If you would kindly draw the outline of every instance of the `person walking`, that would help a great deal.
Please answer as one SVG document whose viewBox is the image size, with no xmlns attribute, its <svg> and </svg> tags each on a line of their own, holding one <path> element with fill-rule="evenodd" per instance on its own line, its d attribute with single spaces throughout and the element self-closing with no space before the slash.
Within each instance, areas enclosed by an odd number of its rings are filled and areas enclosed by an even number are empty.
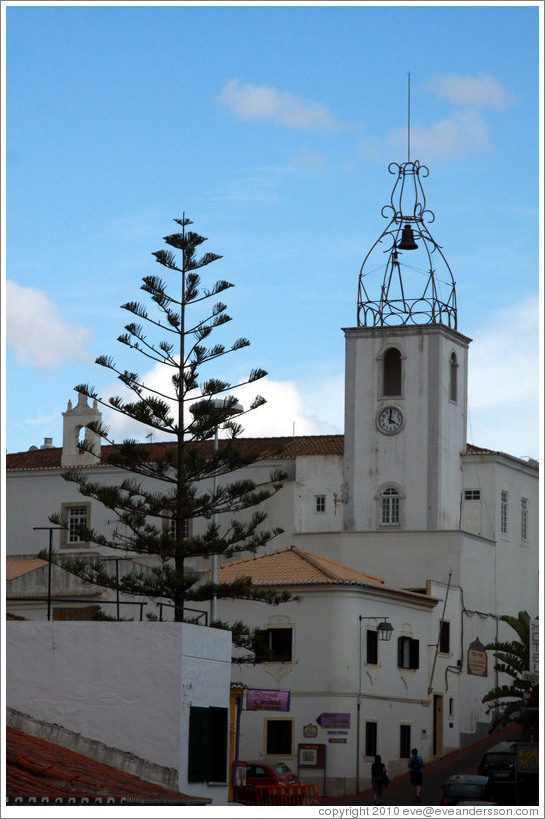
<svg viewBox="0 0 545 819">
<path fill-rule="evenodd" d="M 383 788 L 388 782 L 387 774 L 385 765 L 381 761 L 381 755 L 375 755 L 374 762 L 371 766 L 371 776 L 373 792 L 373 801 L 375 802 L 380 801 L 380 796 L 381 798 Z"/>
<path fill-rule="evenodd" d="M 417 747 L 416 748 L 411 749 L 411 756 L 408 763 L 410 778 L 410 782 L 414 789 L 414 795 L 417 802 L 421 802 L 421 790 L 423 775 L 423 762 L 422 758 L 418 753 Z"/>
</svg>

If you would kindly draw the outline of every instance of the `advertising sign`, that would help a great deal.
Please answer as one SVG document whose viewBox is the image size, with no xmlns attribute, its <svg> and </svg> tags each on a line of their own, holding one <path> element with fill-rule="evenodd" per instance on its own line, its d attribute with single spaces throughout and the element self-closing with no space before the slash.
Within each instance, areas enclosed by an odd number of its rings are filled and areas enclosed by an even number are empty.
<svg viewBox="0 0 545 819">
<path fill-rule="evenodd" d="M 520 772 L 539 772 L 539 747 L 537 743 L 525 743 L 519 742 L 517 745 L 517 770 Z"/>
<path fill-rule="evenodd" d="M 306 743 L 298 745 L 298 757 L 299 767 L 314 767 L 323 768 L 325 764 L 325 746 L 322 744 L 312 744 Z"/>
<path fill-rule="evenodd" d="M 255 689 L 248 689 L 247 694 L 246 709 L 250 711 L 259 711 L 263 710 L 270 711 L 289 711 L 290 705 L 290 692 L 286 691 Z"/>
<path fill-rule="evenodd" d="M 350 713 L 322 713 L 317 717 L 316 721 L 320 727 L 330 729 L 350 729 Z"/>
<path fill-rule="evenodd" d="M 478 638 L 469 645 L 467 657 L 467 674 L 472 675 L 483 677 L 487 677 L 487 655 L 485 647 Z"/>
</svg>

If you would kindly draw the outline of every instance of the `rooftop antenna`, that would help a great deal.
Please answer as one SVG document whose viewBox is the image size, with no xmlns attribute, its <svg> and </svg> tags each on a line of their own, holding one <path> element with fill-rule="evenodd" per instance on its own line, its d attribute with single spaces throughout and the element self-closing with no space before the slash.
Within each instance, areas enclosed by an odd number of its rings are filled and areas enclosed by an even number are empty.
<svg viewBox="0 0 545 819">
<path fill-rule="evenodd" d="M 410 72 L 408 72 L 408 162 L 410 162 L 410 76 L 411 78 Z"/>
</svg>

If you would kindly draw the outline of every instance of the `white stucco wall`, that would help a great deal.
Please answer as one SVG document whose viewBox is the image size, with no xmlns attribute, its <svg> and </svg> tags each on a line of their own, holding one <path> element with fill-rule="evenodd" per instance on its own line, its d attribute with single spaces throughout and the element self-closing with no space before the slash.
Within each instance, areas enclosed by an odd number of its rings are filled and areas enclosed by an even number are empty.
<svg viewBox="0 0 545 819">
<path fill-rule="evenodd" d="M 348 491 L 348 501 L 345 507 L 345 529 L 375 531 L 378 527 L 378 496 L 384 485 L 395 484 L 403 500 L 401 507 L 402 529 L 449 529 L 458 525 L 461 476 L 459 457 L 466 444 L 466 412 L 467 338 L 439 326 L 418 327 L 372 328 L 361 327 L 346 329 L 345 468 L 345 481 Z M 402 359 L 402 394 L 398 396 L 383 396 L 381 371 L 384 352 L 391 347 L 399 349 Z M 390 404 L 398 407 L 404 416 L 404 425 L 398 434 L 385 435 L 376 429 L 377 411 Z M 456 402 L 449 401 L 450 354 L 456 352 L 458 363 L 458 397 Z"/>
<path fill-rule="evenodd" d="M 233 681 L 241 682 L 248 687 L 291 691 L 290 712 L 242 711 L 240 726 L 240 759 L 266 758 L 266 722 L 271 719 L 293 719 L 293 752 L 280 757 L 297 771 L 297 746 L 302 743 L 326 744 L 327 752 L 326 789 L 329 796 L 355 793 L 358 761 L 358 704 L 360 700 L 359 771 L 361 787 L 369 785 L 371 758 L 365 756 L 365 721 L 377 722 L 378 749 L 392 774 L 405 772 L 407 761 L 399 758 L 400 725 L 410 725 L 412 739 L 428 760 L 431 756 L 433 709 L 427 691 L 430 669 L 429 645 L 436 637 L 436 606 L 397 597 L 387 590 L 325 584 L 294 588 L 294 593 L 301 594 L 303 600 L 276 607 L 247 602 L 218 601 L 220 618 L 241 617 L 246 623 L 263 628 L 289 627 L 293 629 L 293 662 L 233 666 Z M 395 631 L 390 642 L 378 643 L 378 665 L 367 666 L 365 631 L 376 627 L 383 617 L 388 617 Z M 397 665 L 397 641 L 399 636 L 411 636 L 420 642 L 420 667 L 416 670 L 399 669 Z M 317 721 L 321 713 L 350 714 L 350 728 L 342 732 L 321 727 Z M 300 770 L 302 781 L 323 783 L 323 771 Z M 316 727 L 316 738 L 305 738 L 304 726 Z M 444 676 L 437 676 L 437 690 L 442 690 Z"/>
<path fill-rule="evenodd" d="M 219 805 L 227 802 L 227 787 L 187 782 L 189 711 L 190 706 L 229 707 L 231 640 L 229 632 L 185 624 L 167 623 L 52 622 L 8 622 L 6 628 L 6 706 L 44 722 L 54 724 L 161 766 L 177 770 L 179 790 L 190 795 L 212 797 Z"/>
</svg>

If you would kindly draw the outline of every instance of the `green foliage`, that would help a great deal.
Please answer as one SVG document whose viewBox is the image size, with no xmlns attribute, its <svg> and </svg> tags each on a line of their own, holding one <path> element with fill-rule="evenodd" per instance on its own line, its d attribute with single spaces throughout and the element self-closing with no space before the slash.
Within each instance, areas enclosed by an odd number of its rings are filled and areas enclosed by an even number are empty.
<svg viewBox="0 0 545 819">
<path fill-rule="evenodd" d="M 492 643 L 486 646 L 486 650 L 491 650 L 496 661 L 494 670 L 511 677 L 511 682 L 496 686 L 483 697 L 482 703 L 490 703 L 489 711 L 493 710 L 497 713 L 491 729 L 512 723 L 521 724 L 523 731 L 523 738 L 537 737 L 539 723 L 538 700 L 538 681 L 529 678 L 528 674 L 530 665 L 529 642 L 530 617 L 527 611 L 520 611 L 516 617 L 507 615 L 502 616 L 500 620 L 510 626 L 515 632 L 518 638 L 510 641 L 501 641 Z"/>
<path fill-rule="evenodd" d="M 161 250 L 152 254 L 173 281 L 171 285 L 157 276 L 145 276 L 141 289 L 148 297 L 149 305 L 130 300 L 121 306 L 133 316 L 117 341 L 165 370 L 169 377 L 162 391 L 145 383 L 138 373 L 118 366 L 111 355 L 98 356 L 95 363 L 114 373 L 125 389 L 124 394 L 101 398 L 94 387 L 81 383 L 76 390 L 97 402 L 172 439 L 171 447 L 139 443 L 130 438 L 115 446 L 105 424 L 90 423 L 87 427 L 111 445 L 102 449 L 101 463 L 124 471 L 128 477 L 110 485 L 100 471 L 78 468 L 63 469 L 62 477 L 76 484 L 81 494 L 99 502 L 111 512 L 117 523 L 113 533 L 102 533 L 89 526 L 79 526 L 73 531 L 82 541 L 146 560 L 116 580 L 102 559 L 54 557 L 57 563 L 89 583 L 174 604 L 176 621 L 184 619 L 184 605 L 220 597 L 261 600 L 277 604 L 291 597 L 253 586 L 248 577 L 228 584 L 212 584 L 203 580 L 204 575 L 188 570 L 187 559 L 207 561 L 213 554 L 226 559 L 245 553 L 256 553 L 281 531 L 264 529 L 265 513 L 258 507 L 281 487 L 282 473 L 274 472 L 261 485 L 234 473 L 252 464 L 260 454 L 239 445 L 237 439 L 242 431 L 240 417 L 265 403 L 263 397 L 257 394 L 242 413 L 229 381 L 202 373 L 212 361 L 248 346 L 246 337 L 230 342 L 202 343 L 231 320 L 222 301 L 206 306 L 207 302 L 233 285 L 222 279 L 205 289 L 197 271 L 222 257 L 210 252 L 198 256 L 197 249 L 207 239 L 186 228 L 193 223 L 185 218 L 176 221 L 183 231 L 163 238 L 173 250 Z M 243 383 L 250 383 L 265 377 L 266 371 L 255 367 Z M 227 430 L 228 438 L 212 448 L 212 441 L 219 426 Z M 67 526 L 59 513 L 49 516 L 55 525 Z M 187 531 L 189 521 L 198 534 Z"/>
</svg>

